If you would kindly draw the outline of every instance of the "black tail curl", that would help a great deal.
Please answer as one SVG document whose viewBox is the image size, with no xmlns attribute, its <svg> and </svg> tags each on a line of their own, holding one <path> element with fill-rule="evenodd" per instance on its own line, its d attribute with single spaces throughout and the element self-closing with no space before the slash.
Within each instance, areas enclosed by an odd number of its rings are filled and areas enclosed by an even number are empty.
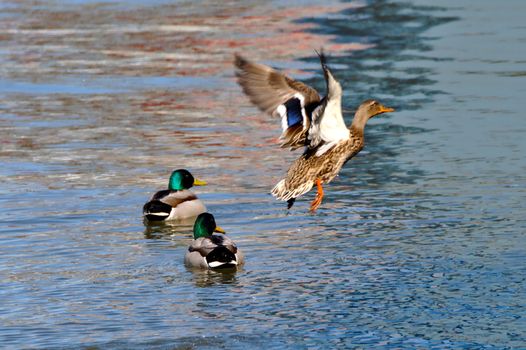
<svg viewBox="0 0 526 350">
<path fill-rule="evenodd" d="M 216 269 L 221 268 L 231 268 L 237 265 L 230 263 L 233 261 L 237 261 L 235 254 L 231 252 L 228 248 L 223 246 L 219 246 L 213 250 L 206 256 L 206 260 L 209 265 L 213 262 L 218 262 L 223 264 L 215 267 Z"/>
<path fill-rule="evenodd" d="M 150 221 L 161 221 L 166 219 L 170 214 L 172 207 L 167 204 L 157 200 L 153 200 L 145 204 L 143 208 L 143 212 L 146 218 Z"/>
</svg>

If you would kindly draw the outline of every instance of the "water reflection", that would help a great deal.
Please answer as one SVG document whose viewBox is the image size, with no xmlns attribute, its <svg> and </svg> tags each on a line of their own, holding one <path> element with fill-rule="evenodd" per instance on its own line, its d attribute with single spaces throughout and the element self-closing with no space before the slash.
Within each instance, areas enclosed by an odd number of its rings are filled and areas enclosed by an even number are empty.
<svg viewBox="0 0 526 350">
<path fill-rule="evenodd" d="M 52 348 L 88 346 L 95 348 L 367 348 L 496 348 L 521 347 L 522 312 L 516 297 L 524 294 L 524 255 L 521 232 L 524 222 L 524 165 L 520 106 L 521 48 L 520 13 L 488 1 L 439 8 L 387 1 L 319 5 L 306 1 L 285 5 L 274 2 L 141 3 L 72 1 L 64 2 L 18 2 L 0 3 L 0 77 L 0 146 L 2 193 L 0 261 L 0 337 L 5 347 Z M 280 124 L 252 108 L 234 81 L 231 61 L 234 50 L 278 67 L 324 91 L 324 86 L 313 50 L 323 46 L 345 91 L 345 109 L 354 109 L 363 99 L 375 97 L 400 112 L 369 123 L 365 150 L 344 168 L 339 179 L 331 184 L 324 204 L 316 216 L 308 213 L 308 199 L 289 212 L 267 193 L 297 155 L 277 147 Z M 186 270 L 182 258 L 191 240 L 191 224 L 142 225 L 141 207 L 153 189 L 166 186 L 165 169 L 188 167 L 210 184 L 197 194 L 246 254 L 246 267 L 234 274 Z M 476 30 L 489 12 L 493 21 L 504 13 L 498 24 L 510 31 Z"/>
<path fill-rule="evenodd" d="M 236 273 L 243 269 L 241 268 L 238 270 L 233 269 L 227 270 L 209 270 L 189 269 L 191 272 L 193 281 L 196 287 L 204 288 L 209 287 L 216 285 L 227 284 L 234 284 L 237 282 Z M 196 307 L 206 308 L 206 304 L 197 304 Z"/>
<path fill-rule="evenodd" d="M 150 222 L 144 218 L 143 223 L 145 226 L 144 234 L 145 238 L 149 239 L 153 239 L 168 238 L 176 236 L 177 237 L 193 237 L 193 224 L 196 218 L 187 218 L 180 220 L 175 220 L 163 222 Z"/>
<path fill-rule="evenodd" d="M 316 32 L 327 31 L 337 34 L 338 42 L 357 42 L 370 46 L 367 50 L 352 51 L 349 55 L 335 57 L 332 61 L 348 67 L 337 74 L 340 80 L 351 89 L 345 90 L 348 97 L 349 108 L 356 106 L 362 101 L 372 96 L 384 100 L 387 105 L 392 106 L 398 111 L 419 109 L 423 104 L 433 101 L 433 95 L 447 93 L 435 87 L 433 62 L 445 59 L 428 55 L 434 38 L 426 36 L 425 32 L 435 26 L 442 25 L 458 19 L 458 17 L 446 15 L 445 8 L 434 6 L 418 6 L 411 3 L 396 3 L 380 0 L 368 2 L 366 6 L 341 11 L 345 16 L 334 18 L 330 17 L 307 20 L 319 24 L 312 31 Z"/>
</svg>

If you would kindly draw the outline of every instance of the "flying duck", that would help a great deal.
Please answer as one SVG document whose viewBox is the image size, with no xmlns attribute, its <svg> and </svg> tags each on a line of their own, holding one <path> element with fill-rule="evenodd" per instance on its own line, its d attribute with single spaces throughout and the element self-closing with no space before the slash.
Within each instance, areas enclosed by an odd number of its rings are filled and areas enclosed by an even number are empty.
<svg viewBox="0 0 526 350">
<path fill-rule="evenodd" d="M 275 185 L 271 192 L 279 200 L 287 201 L 290 210 L 296 198 L 308 192 L 316 185 L 317 195 L 309 207 L 312 213 L 321 205 L 324 193 L 322 185 L 332 181 L 337 175 L 344 164 L 361 151 L 364 146 L 364 127 L 371 117 L 394 110 L 375 100 L 365 100 L 356 111 L 351 126 L 347 128 L 342 115 L 342 89 L 340 84 L 334 77 L 327 65 L 325 55 L 318 52 L 326 84 L 326 96 L 322 98 L 316 90 L 309 86 L 293 79 L 268 66 L 252 62 L 238 54 L 235 55 L 236 76 L 244 92 L 259 109 L 273 116 L 281 118 L 282 132 L 280 138 L 281 146 L 293 150 L 304 147 L 304 152 L 290 167 L 285 177 Z"/>
</svg>

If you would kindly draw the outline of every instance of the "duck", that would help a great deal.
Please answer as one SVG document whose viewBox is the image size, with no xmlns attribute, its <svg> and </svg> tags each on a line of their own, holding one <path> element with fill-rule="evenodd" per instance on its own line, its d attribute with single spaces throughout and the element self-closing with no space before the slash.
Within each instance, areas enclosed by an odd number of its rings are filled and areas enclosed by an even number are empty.
<svg viewBox="0 0 526 350">
<path fill-rule="evenodd" d="M 155 222 L 159 222 L 173 220 L 180 220 L 195 217 L 202 213 L 206 212 L 206 207 L 197 197 L 193 192 L 189 190 L 192 186 L 199 186 L 206 185 L 206 182 L 195 178 L 187 169 L 177 169 L 172 172 L 168 184 L 168 189 L 156 192 L 143 207 L 143 215 L 148 221 Z"/>
<path fill-rule="evenodd" d="M 190 268 L 209 269 L 229 269 L 236 268 L 244 263 L 244 255 L 232 240 L 225 235 L 226 233 L 221 227 L 217 226 L 214 216 L 207 212 L 201 214 L 197 217 L 193 227 L 193 240 L 186 253 L 184 259 L 185 265 Z M 214 231 L 220 233 L 215 235 Z"/>
<path fill-rule="evenodd" d="M 346 126 L 342 113 L 342 88 L 327 65 L 326 55 L 322 51 L 318 53 L 326 84 L 326 95 L 322 98 L 315 89 L 268 66 L 253 62 L 237 53 L 234 58 L 237 80 L 243 91 L 254 105 L 271 116 L 281 119 L 282 133 L 280 137 L 281 147 L 293 150 L 303 147 L 303 153 L 290 166 L 285 176 L 271 189 L 271 194 L 279 200 L 286 201 L 290 210 L 297 197 L 309 192 L 315 185 L 317 190 L 316 196 L 310 205 L 310 211 L 315 212 L 322 202 L 324 195 L 323 185 L 329 183 L 337 176 L 344 164 L 359 153 L 364 148 L 364 128 L 369 118 L 395 110 L 373 99 L 364 100 L 357 109 L 350 127 Z"/>
</svg>

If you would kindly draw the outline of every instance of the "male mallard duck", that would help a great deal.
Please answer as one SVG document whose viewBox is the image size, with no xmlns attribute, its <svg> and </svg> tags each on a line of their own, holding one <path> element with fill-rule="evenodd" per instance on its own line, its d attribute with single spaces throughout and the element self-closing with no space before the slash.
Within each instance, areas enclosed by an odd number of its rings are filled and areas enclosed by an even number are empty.
<svg viewBox="0 0 526 350">
<path fill-rule="evenodd" d="M 288 147 L 292 150 L 305 146 L 304 152 L 290 167 L 285 178 L 278 182 L 271 192 L 277 199 L 288 201 L 288 209 L 293 205 L 295 198 L 311 190 L 313 186 L 317 185 L 317 194 L 310 207 L 310 211 L 315 211 L 322 202 L 323 194 L 322 184 L 328 183 L 335 178 L 344 164 L 361 151 L 364 145 L 364 128 L 369 118 L 382 113 L 395 111 L 374 100 L 366 100 L 357 109 L 351 127 L 347 128 L 343 119 L 341 106 L 342 90 L 340 84 L 335 79 L 326 64 L 323 52 L 319 55 L 326 83 L 327 96 L 321 98 L 316 90 L 277 71 L 270 67 L 252 62 L 236 54 L 235 59 L 238 82 L 252 102 L 263 111 L 281 118 L 283 132 L 280 138 L 282 147 Z"/>
<path fill-rule="evenodd" d="M 244 258 L 242 252 L 238 249 L 233 241 L 224 235 L 225 231 L 217 226 L 213 215 L 209 213 L 202 213 L 197 218 L 194 224 L 193 231 L 194 240 L 190 246 L 184 258 L 185 265 L 189 267 L 207 269 L 233 268 L 244 263 Z M 222 234 L 213 234 L 213 232 L 218 232 Z"/>
<path fill-rule="evenodd" d="M 195 185 L 206 185 L 206 182 L 194 178 L 190 172 L 184 169 L 179 169 L 172 172 L 169 180 L 168 189 L 156 192 L 144 206 L 143 211 L 144 216 L 150 221 L 162 221 L 188 218 L 196 216 L 206 211 L 206 208 L 193 192 L 188 189 Z"/>
</svg>

